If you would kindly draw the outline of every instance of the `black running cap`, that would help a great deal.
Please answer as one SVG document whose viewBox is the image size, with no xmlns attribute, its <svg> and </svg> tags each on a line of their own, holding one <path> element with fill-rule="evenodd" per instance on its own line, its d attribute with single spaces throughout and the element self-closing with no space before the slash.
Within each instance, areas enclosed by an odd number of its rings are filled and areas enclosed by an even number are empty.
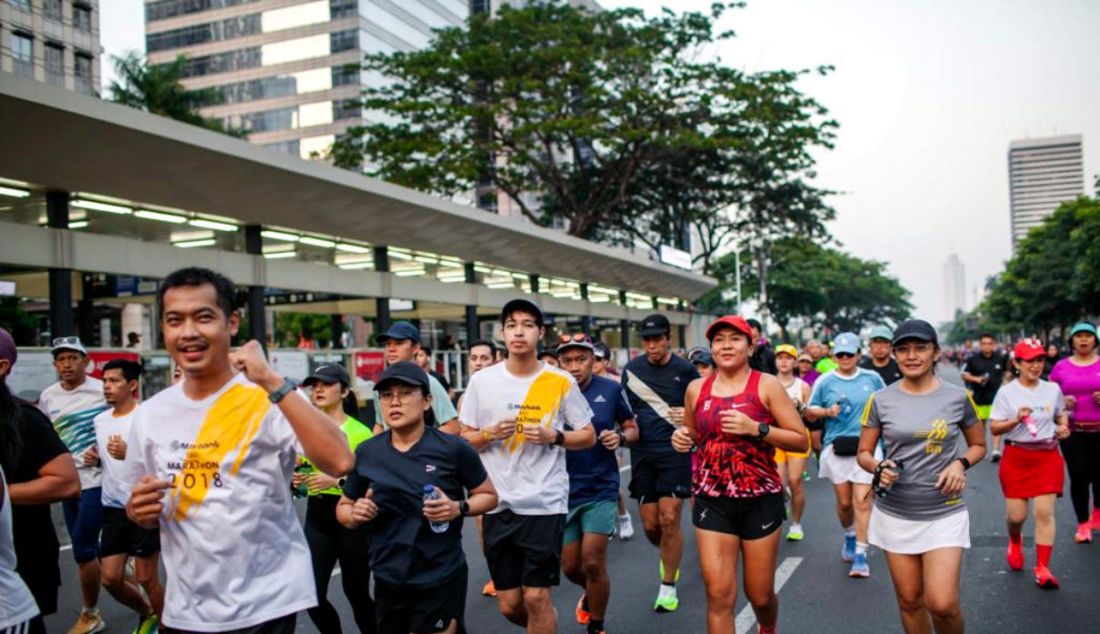
<svg viewBox="0 0 1100 634">
<path fill-rule="evenodd" d="M 911 339 L 933 343 L 938 345 L 938 335 L 934 327 L 929 323 L 923 320 L 913 319 L 904 322 L 898 326 L 893 333 L 892 345 L 896 345 L 905 340 Z"/>
<path fill-rule="evenodd" d="M 340 383 L 345 387 L 350 387 L 351 383 L 349 375 L 345 368 L 340 365 L 333 363 L 328 363 L 317 367 L 311 375 L 302 382 L 302 386 L 308 387 L 319 381 L 328 384 Z"/>
<path fill-rule="evenodd" d="M 647 316 L 643 319 L 639 326 L 638 331 L 639 336 L 646 337 L 651 336 L 666 335 L 671 332 L 671 328 L 669 320 L 664 315 L 655 313 Z"/>
<path fill-rule="evenodd" d="M 402 361 L 393 364 L 385 369 L 375 384 L 375 391 L 381 391 L 384 385 L 390 382 L 398 382 L 426 389 L 430 389 L 430 382 L 427 374 L 420 366 L 413 362 L 409 361 Z"/>
</svg>

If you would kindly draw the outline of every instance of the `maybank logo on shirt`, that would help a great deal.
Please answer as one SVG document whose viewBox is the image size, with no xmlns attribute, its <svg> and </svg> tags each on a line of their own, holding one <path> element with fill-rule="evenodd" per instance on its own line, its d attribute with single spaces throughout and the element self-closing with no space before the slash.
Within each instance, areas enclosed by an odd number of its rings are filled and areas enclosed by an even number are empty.
<svg viewBox="0 0 1100 634">
<path fill-rule="evenodd" d="M 225 475 L 222 471 L 225 459 L 232 457 L 228 475 L 236 476 L 271 404 L 266 392 L 259 387 L 236 384 L 220 396 L 208 411 L 196 437 L 192 442 L 178 444 L 181 449 L 187 447 L 178 474 L 169 469 L 169 480 L 172 484 L 172 491 L 169 497 L 169 515 L 180 522 L 202 505 L 210 489 L 223 487 Z"/>
<path fill-rule="evenodd" d="M 565 377 L 552 372 L 542 372 L 531 384 L 522 403 L 509 405 L 509 409 L 516 411 L 516 432 L 503 444 L 511 454 L 515 452 L 527 441 L 522 431 L 524 427 L 533 425 L 550 428 L 570 385 L 569 380 Z"/>
</svg>

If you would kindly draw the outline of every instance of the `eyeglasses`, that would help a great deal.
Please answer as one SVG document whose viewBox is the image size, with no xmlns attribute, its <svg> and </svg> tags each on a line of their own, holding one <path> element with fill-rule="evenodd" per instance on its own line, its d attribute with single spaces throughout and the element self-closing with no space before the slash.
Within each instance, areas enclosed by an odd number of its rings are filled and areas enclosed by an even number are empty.
<svg viewBox="0 0 1100 634">
<path fill-rule="evenodd" d="M 392 402 L 393 400 L 397 400 L 402 403 L 407 402 L 419 391 L 413 388 L 401 388 L 399 389 L 392 389 L 383 391 L 378 393 L 379 399 L 382 402 Z"/>
<path fill-rule="evenodd" d="M 591 345 L 593 341 L 589 335 L 582 332 L 570 334 L 562 334 L 559 338 L 560 344 L 577 343 L 583 343 Z"/>
<path fill-rule="evenodd" d="M 64 337 L 57 337 L 52 340 L 52 347 L 69 346 L 80 346 L 81 342 L 79 336 L 66 336 Z"/>
</svg>

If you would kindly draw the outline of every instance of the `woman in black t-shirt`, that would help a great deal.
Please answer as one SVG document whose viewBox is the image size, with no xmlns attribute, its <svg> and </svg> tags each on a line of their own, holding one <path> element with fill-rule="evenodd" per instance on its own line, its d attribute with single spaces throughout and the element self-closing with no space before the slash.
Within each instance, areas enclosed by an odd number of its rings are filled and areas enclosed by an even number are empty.
<svg viewBox="0 0 1100 634">
<path fill-rule="evenodd" d="M 350 529 L 365 526 L 371 549 L 371 568 L 375 577 L 376 615 L 380 634 L 452 634 L 461 629 L 467 588 L 467 569 L 461 541 L 462 517 L 479 515 L 497 507 L 497 495 L 476 451 L 465 440 L 425 425 L 425 414 L 432 408 L 428 375 L 414 362 L 397 362 L 385 370 L 375 386 L 383 419 L 390 429 L 358 445 L 354 470 L 347 477 L 336 512 L 338 521 Z M 426 489 L 435 497 L 425 500 Z"/>
</svg>

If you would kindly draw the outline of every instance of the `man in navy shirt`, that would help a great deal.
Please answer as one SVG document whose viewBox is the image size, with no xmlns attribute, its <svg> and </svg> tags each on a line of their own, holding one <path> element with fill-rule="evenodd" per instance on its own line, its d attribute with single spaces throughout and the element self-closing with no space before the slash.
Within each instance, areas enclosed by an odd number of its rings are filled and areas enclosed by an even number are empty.
<svg viewBox="0 0 1100 634">
<path fill-rule="evenodd" d="M 586 625 L 588 634 L 602 634 L 610 592 L 610 582 L 607 571 L 606 554 L 609 538 L 615 532 L 620 479 L 615 450 L 622 445 L 638 440 L 638 431 L 634 416 L 620 384 L 606 378 L 594 375 L 595 347 L 590 337 L 583 333 L 562 335 L 556 353 L 562 368 L 572 375 L 593 412 L 592 422 L 599 442 L 591 448 L 568 452 L 566 456 L 570 487 L 567 518 L 563 536 L 562 562 L 565 575 L 584 590 L 576 609 L 578 623 Z"/>
<path fill-rule="evenodd" d="M 643 319 L 639 331 L 645 353 L 631 360 L 624 368 L 622 383 L 638 423 L 640 434 L 639 442 L 631 446 L 632 475 L 630 485 L 631 497 L 638 500 L 644 530 L 648 539 L 660 548 L 661 587 L 653 609 L 658 612 L 671 612 L 679 608 L 675 585 L 683 552 L 683 535 L 680 527 L 683 500 L 691 496 L 691 455 L 674 451 L 671 442 L 672 431 L 683 423 L 685 393 L 688 385 L 700 375 L 690 362 L 672 354 L 670 344 L 670 323 L 664 315 L 654 314 Z"/>
</svg>

